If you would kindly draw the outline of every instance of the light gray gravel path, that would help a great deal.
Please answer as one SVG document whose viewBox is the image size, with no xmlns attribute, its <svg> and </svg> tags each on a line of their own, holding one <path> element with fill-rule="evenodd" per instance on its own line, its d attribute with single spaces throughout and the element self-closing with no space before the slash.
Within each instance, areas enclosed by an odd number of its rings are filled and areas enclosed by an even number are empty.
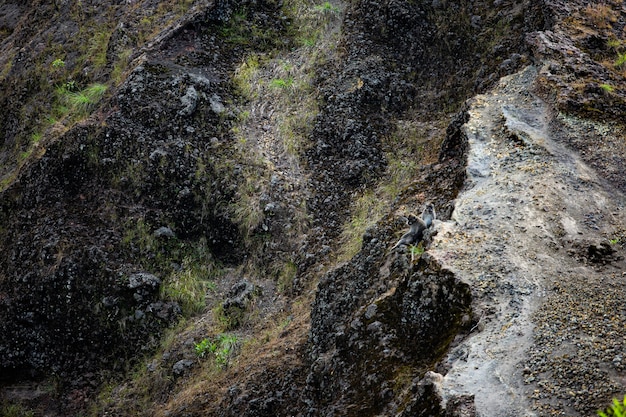
<svg viewBox="0 0 626 417">
<path fill-rule="evenodd" d="M 449 367 L 442 384 L 445 395 L 474 394 L 478 416 L 487 417 L 568 415 L 591 415 L 612 396 L 626 392 L 624 365 L 626 361 L 626 296 L 619 241 L 626 221 L 623 195 L 611 187 L 575 153 L 557 139 L 567 136 L 548 104 L 531 94 L 537 68 L 528 67 L 523 71 L 502 79 L 497 87 L 487 94 L 476 96 L 470 103 L 470 119 L 464 128 L 470 144 L 466 190 L 459 195 L 452 221 L 438 224 L 438 234 L 428 252 L 472 286 L 476 314 L 480 321 L 468 338 L 451 350 L 444 363 Z"/>
</svg>

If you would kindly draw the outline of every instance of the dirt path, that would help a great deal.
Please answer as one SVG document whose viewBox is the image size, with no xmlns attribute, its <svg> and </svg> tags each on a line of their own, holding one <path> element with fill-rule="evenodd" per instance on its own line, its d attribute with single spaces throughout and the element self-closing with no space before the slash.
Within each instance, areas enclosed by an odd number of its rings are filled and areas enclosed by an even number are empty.
<svg viewBox="0 0 626 417">
<path fill-rule="evenodd" d="M 626 313 L 618 300 L 626 299 L 620 261 L 611 252 L 617 244 L 609 246 L 608 241 L 618 236 L 624 223 L 623 195 L 608 185 L 573 152 L 556 139 L 567 136 L 553 119 L 549 106 L 530 92 L 538 70 L 529 66 L 519 73 L 502 79 L 491 93 L 475 97 L 470 104 L 470 121 L 464 126 L 470 145 L 467 188 L 458 198 L 452 221 L 441 223 L 430 251 L 440 262 L 472 286 L 475 310 L 481 319 L 468 338 L 451 350 L 446 360 L 449 370 L 443 381 L 444 394 L 474 394 L 478 415 L 486 417 L 568 415 L 589 415 L 605 403 L 606 399 L 625 390 L 623 361 Z"/>
</svg>

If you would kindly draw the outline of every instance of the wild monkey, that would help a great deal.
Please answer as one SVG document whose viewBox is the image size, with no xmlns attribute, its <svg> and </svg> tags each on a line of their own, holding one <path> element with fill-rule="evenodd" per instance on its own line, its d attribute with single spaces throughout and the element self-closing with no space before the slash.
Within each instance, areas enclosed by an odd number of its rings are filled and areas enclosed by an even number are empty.
<svg viewBox="0 0 626 417">
<path fill-rule="evenodd" d="M 432 225 L 436 217 L 434 206 L 432 203 L 427 203 L 422 213 L 420 218 L 413 215 L 409 215 L 406 220 L 410 228 L 408 232 L 404 234 L 392 249 L 394 249 L 402 245 L 407 246 L 419 243 L 424 238 L 424 231 Z"/>
</svg>

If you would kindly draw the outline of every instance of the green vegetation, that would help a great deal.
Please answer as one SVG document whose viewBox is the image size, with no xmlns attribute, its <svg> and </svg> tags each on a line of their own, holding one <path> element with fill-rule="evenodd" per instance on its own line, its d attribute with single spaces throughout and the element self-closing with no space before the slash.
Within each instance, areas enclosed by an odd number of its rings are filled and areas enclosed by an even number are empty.
<svg viewBox="0 0 626 417">
<path fill-rule="evenodd" d="M 243 324 L 246 319 L 246 311 L 242 309 L 235 306 L 232 306 L 227 309 L 224 309 L 223 304 L 219 303 L 212 311 L 213 316 L 219 325 L 220 331 L 227 331 L 235 329 Z"/>
<path fill-rule="evenodd" d="M 72 85 L 73 81 L 71 81 L 57 89 L 57 94 L 59 94 L 61 102 L 67 105 L 66 109 L 71 115 L 75 115 L 79 117 L 85 117 L 95 106 L 102 98 L 107 90 L 107 86 L 103 84 L 97 83 L 91 85 L 79 91 L 72 91 Z"/>
<path fill-rule="evenodd" d="M 360 251 L 362 244 L 362 237 L 366 229 L 374 225 L 388 209 L 388 204 L 383 196 L 374 191 L 369 190 L 362 194 L 360 198 L 353 204 L 354 208 L 350 219 L 343 227 L 341 238 L 342 244 L 338 257 L 338 261 L 347 261 L 353 257 Z"/>
<path fill-rule="evenodd" d="M 288 260 L 290 261 L 285 262 L 280 269 L 277 282 L 278 284 L 278 290 L 283 293 L 289 290 L 292 286 L 295 278 L 297 274 L 297 266 L 292 260 Z"/>
<path fill-rule="evenodd" d="M 293 78 L 289 77 L 290 78 L 284 79 L 280 78 L 271 80 L 271 86 L 277 88 L 283 88 L 283 89 L 292 87 L 294 83 Z"/>
<path fill-rule="evenodd" d="M 340 12 L 339 8 L 333 5 L 328 1 L 326 1 L 322 4 L 316 6 L 312 9 L 318 12 L 323 13 L 336 14 Z"/>
<path fill-rule="evenodd" d="M 214 281 L 222 272 L 218 264 L 213 258 L 205 239 L 200 239 L 196 242 L 190 243 L 179 240 L 173 237 L 165 239 L 155 236 L 150 226 L 142 219 L 129 221 L 129 227 L 122 241 L 122 246 L 136 255 L 136 261 L 140 263 L 145 270 L 157 272 L 163 281 L 160 290 L 161 298 L 177 302 L 181 307 L 184 316 L 189 317 L 202 312 L 206 306 L 206 296 L 208 291 L 215 289 Z"/>
<path fill-rule="evenodd" d="M 65 61 L 59 58 L 57 58 L 51 63 L 52 68 L 64 68 L 65 66 Z"/>
<path fill-rule="evenodd" d="M 110 77 L 112 84 L 116 86 L 120 84 L 124 78 L 124 74 L 128 66 L 132 53 L 132 49 L 128 48 L 121 51 L 118 55 L 112 70 Z"/>
<path fill-rule="evenodd" d="M 167 299 L 175 301 L 180 305 L 184 316 L 188 317 L 202 312 L 206 306 L 205 298 L 208 291 L 215 289 L 215 285 L 212 280 L 216 273 L 215 265 L 211 262 L 205 263 L 193 256 L 187 256 L 183 261 L 182 267 L 178 270 L 173 271 L 166 279 L 161 288 L 161 297 Z"/>
<path fill-rule="evenodd" d="M 5 404 L 0 405 L 0 417 L 34 417 L 34 412 L 25 408 L 22 405 L 16 404 L 3 403 Z"/>
<path fill-rule="evenodd" d="M 609 93 L 614 91 L 614 87 L 608 84 L 603 83 L 603 84 L 600 85 L 600 88 L 606 92 L 608 92 Z"/>
<path fill-rule="evenodd" d="M 409 252 L 411 256 L 411 262 L 415 261 L 416 258 L 420 256 L 424 253 L 424 249 L 421 241 L 418 245 L 410 245 L 409 248 Z"/>
<path fill-rule="evenodd" d="M 221 334 L 214 338 L 210 339 L 206 338 L 194 345 L 194 349 L 197 356 L 201 358 L 205 357 L 210 353 L 214 355 L 216 364 L 222 367 L 226 366 L 235 352 L 239 344 L 239 339 L 234 334 Z"/>
<path fill-rule="evenodd" d="M 615 38 L 611 38 L 607 40 L 607 47 L 612 50 L 616 52 L 618 52 L 621 47 L 622 47 L 622 43 L 621 40 Z"/>
<path fill-rule="evenodd" d="M 604 411 L 598 411 L 598 415 L 601 417 L 626 417 L 626 394 L 621 402 L 617 399 L 613 399 L 613 404 Z"/>
</svg>

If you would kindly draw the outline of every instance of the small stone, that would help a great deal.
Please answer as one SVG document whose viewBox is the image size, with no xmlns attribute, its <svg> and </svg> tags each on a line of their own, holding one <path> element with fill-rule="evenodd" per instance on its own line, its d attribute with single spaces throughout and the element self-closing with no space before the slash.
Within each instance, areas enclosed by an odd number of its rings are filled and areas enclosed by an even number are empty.
<svg viewBox="0 0 626 417">
<path fill-rule="evenodd" d="M 162 226 L 153 233 L 154 237 L 174 238 L 176 237 L 175 233 L 170 228 L 166 226 Z"/>
<path fill-rule="evenodd" d="M 193 367 L 194 363 L 194 361 L 186 359 L 182 359 L 184 360 L 180 360 L 173 365 L 172 370 L 174 374 L 178 376 L 182 375 L 188 371 L 189 369 Z"/>
</svg>

